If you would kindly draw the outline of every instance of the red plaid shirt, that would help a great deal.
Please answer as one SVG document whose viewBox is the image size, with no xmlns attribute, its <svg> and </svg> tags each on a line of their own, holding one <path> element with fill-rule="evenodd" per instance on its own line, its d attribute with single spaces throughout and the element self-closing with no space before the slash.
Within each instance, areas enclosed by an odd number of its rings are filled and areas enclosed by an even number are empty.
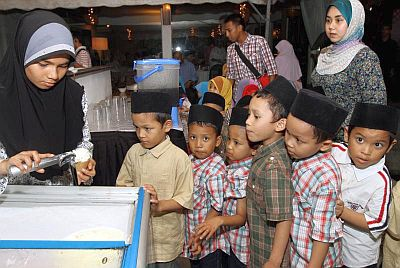
<svg viewBox="0 0 400 268">
<path fill-rule="evenodd" d="M 190 155 L 190 158 L 192 162 L 194 183 L 193 202 L 193 210 L 187 210 L 185 217 L 185 240 L 183 254 L 186 257 L 192 259 L 201 259 L 211 253 L 212 253 L 218 249 L 220 249 L 229 255 L 229 245 L 225 235 L 222 235 L 219 229 L 209 240 L 204 240 L 202 244 L 202 250 L 200 254 L 195 256 L 190 252 L 188 242 L 191 235 L 195 233 L 195 227 L 200 224 L 203 223 L 207 215 L 212 208 L 222 213 L 223 206 L 224 186 L 224 182 L 226 175 L 226 167 L 222 158 L 217 153 L 212 153 L 207 159 L 197 159 Z"/>
<path fill-rule="evenodd" d="M 247 181 L 252 162 L 252 157 L 250 157 L 245 159 L 231 163 L 227 168 L 227 177 L 224 183 L 225 200 L 223 210 L 223 215 L 227 215 L 231 216 L 236 215 L 237 199 L 246 197 L 246 193 Z M 230 227 L 228 226 L 224 227 L 231 249 L 238 259 L 244 264 L 248 264 L 250 251 L 250 240 L 247 220 L 245 225 L 240 227 Z"/>
<path fill-rule="evenodd" d="M 278 73 L 274 57 L 269 47 L 268 43 L 264 37 L 247 33 L 247 37 L 243 44 L 235 43 L 231 44 L 227 49 L 227 68 L 228 66 L 227 78 L 235 80 L 233 91 L 233 95 L 234 97 L 238 86 L 238 82 L 243 79 L 251 79 L 258 80 L 255 76 L 249 69 L 242 61 L 238 55 L 235 49 L 235 44 L 239 44 L 240 49 L 247 58 L 259 72 L 261 74 L 267 73 L 269 75 L 275 75 Z M 258 84 L 260 90 L 262 85 Z"/>
<path fill-rule="evenodd" d="M 307 267 L 311 257 L 313 244 L 313 240 L 330 243 L 327 255 L 324 260 L 323 267 L 342 267 L 341 250 L 342 224 L 335 214 L 336 200 L 339 198 L 341 190 L 341 177 L 339 167 L 329 152 L 327 153 L 319 153 L 307 159 L 293 162 L 293 172 L 292 181 L 295 194 L 293 201 L 293 210 L 294 218 L 291 229 L 291 242 L 290 259 L 292 267 Z"/>
</svg>

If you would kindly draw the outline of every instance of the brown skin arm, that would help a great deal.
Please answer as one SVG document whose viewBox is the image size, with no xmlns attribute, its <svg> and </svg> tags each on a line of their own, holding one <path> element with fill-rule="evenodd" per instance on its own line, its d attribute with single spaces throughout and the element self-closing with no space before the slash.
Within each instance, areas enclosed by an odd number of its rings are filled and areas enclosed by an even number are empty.
<svg viewBox="0 0 400 268">
<path fill-rule="evenodd" d="M 243 226 L 246 221 L 246 198 L 242 198 L 238 199 L 237 206 L 237 210 L 236 215 L 228 216 L 219 216 L 217 213 L 215 216 L 214 211 L 204 222 L 200 224 L 196 227 L 196 236 L 200 236 L 200 239 L 210 239 L 218 229 L 222 226 Z"/>
<path fill-rule="evenodd" d="M 157 193 L 153 185 L 148 184 L 144 184 L 144 188 L 150 195 L 151 210 L 154 216 L 160 216 L 173 212 L 182 213 L 183 209 L 184 209 L 179 203 L 172 199 L 166 200 L 158 200 L 158 198 Z"/>
<path fill-rule="evenodd" d="M 272 251 L 269 259 L 263 266 L 263 268 L 265 268 L 280 267 L 289 241 L 289 238 L 292 220 L 286 220 L 286 221 L 282 221 L 277 223 L 276 226 L 275 234 L 272 247 Z"/>
<path fill-rule="evenodd" d="M 321 268 L 328 252 L 329 247 L 330 243 L 323 242 L 315 240 L 313 240 L 313 247 L 311 257 L 311 259 L 309 263 L 308 268 Z"/>
<path fill-rule="evenodd" d="M 368 232 L 369 231 L 369 227 L 363 213 L 359 213 L 352 210 L 344 206 L 344 202 L 341 200 L 337 200 L 336 205 L 336 216 L 339 217 L 348 224 L 353 226 L 357 228 L 362 231 Z"/>
</svg>

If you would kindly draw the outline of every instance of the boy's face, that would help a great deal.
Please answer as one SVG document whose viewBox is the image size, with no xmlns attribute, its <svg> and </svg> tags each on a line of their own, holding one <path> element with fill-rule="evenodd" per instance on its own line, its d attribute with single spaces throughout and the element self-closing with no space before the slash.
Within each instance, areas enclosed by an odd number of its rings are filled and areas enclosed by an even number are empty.
<svg viewBox="0 0 400 268">
<path fill-rule="evenodd" d="M 195 123 L 189 125 L 188 135 L 189 139 L 189 147 L 192 154 L 195 158 L 200 159 L 204 159 L 211 155 L 214 151 L 215 147 L 219 146 L 221 142 L 221 136 L 217 136 L 216 130 L 210 126 L 201 126 Z"/>
<path fill-rule="evenodd" d="M 315 154 L 320 151 L 324 151 L 329 150 L 332 141 L 329 140 L 317 143 L 317 139 L 314 134 L 314 128 L 309 124 L 289 114 L 286 125 L 285 142 L 287 149 L 288 153 L 292 158 L 297 159 L 301 159 L 309 157 Z"/>
<path fill-rule="evenodd" d="M 249 141 L 247 138 L 246 131 L 245 127 L 240 126 L 236 125 L 230 125 L 228 132 L 228 138 L 226 146 L 226 156 L 231 162 L 244 159 L 251 156 L 255 153 L 255 150 L 250 147 Z"/>
<path fill-rule="evenodd" d="M 258 142 L 262 141 L 264 145 L 270 144 L 276 132 L 284 130 L 285 126 L 284 125 L 285 119 L 278 120 L 277 122 L 273 122 L 273 114 L 270 108 L 269 104 L 267 100 L 262 98 L 252 97 L 249 107 L 249 113 L 248 117 L 246 121 L 246 130 L 248 139 L 252 142 Z M 282 125 L 283 123 L 283 129 Z"/>
<path fill-rule="evenodd" d="M 390 141 L 390 135 L 388 131 L 372 129 L 365 128 L 359 127 L 354 127 L 349 134 L 346 128 L 345 133 L 345 138 L 348 142 L 348 153 L 352 161 L 356 167 L 360 169 L 364 169 L 379 162 L 386 153 L 390 151 L 394 144 L 396 144 L 396 140 Z"/>
<path fill-rule="evenodd" d="M 156 146 L 165 140 L 167 134 L 171 128 L 172 124 L 172 120 L 167 120 L 163 125 L 157 121 L 154 114 L 150 113 L 132 113 L 132 119 L 133 123 L 136 128 L 136 134 L 139 139 L 142 146 L 147 149 L 150 149 Z"/>
</svg>

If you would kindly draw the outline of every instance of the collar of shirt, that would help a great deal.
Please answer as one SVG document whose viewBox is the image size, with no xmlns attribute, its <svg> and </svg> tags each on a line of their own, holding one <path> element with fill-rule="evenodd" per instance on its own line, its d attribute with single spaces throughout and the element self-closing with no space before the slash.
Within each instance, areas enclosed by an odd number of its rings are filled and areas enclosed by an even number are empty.
<svg viewBox="0 0 400 268">
<path fill-rule="evenodd" d="M 256 162 L 258 159 L 263 158 L 269 155 L 273 152 L 282 148 L 285 148 L 284 139 L 282 136 L 281 138 L 274 142 L 268 145 L 263 145 L 258 149 L 256 154 L 253 159 L 253 162 Z"/>
<path fill-rule="evenodd" d="M 241 47 L 243 47 L 245 44 L 250 43 L 251 43 L 252 39 L 253 39 L 253 35 L 249 34 L 251 33 L 246 32 L 247 34 L 247 36 L 244 42 L 241 44 L 239 42 L 235 42 L 235 44 L 237 44 Z"/>
<path fill-rule="evenodd" d="M 169 136 L 167 135 L 165 140 L 153 148 L 151 149 L 147 149 L 141 146 L 140 147 L 139 151 L 139 155 L 142 156 L 146 154 L 150 153 L 156 158 L 158 158 L 165 152 L 170 148 L 171 142 Z"/>
<path fill-rule="evenodd" d="M 244 159 L 233 161 L 227 167 L 227 169 L 237 169 L 241 167 L 250 167 L 252 162 L 253 156 L 252 158 L 251 156 Z"/>
<path fill-rule="evenodd" d="M 355 166 L 352 161 L 348 153 L 348 149 L 346 145 L 340 144 L 335 147 L 340 147 L 334 152 L 334 157 L 336 161 L 339 165 L 350 165 L 353 170 L 356 177 L 357 181 L 360 181 L 371 176 L 375 174 L 384 168 L 385 162 L 385 156 L 377 163 L 364 169 L 360 169 Z"/>
<path fill-rule="evenodd" d="M 298 160 L 294 160 L 292 166 L 295 169 L 297 166 L 304 167 L 307 169 L 309 169 L 313 167 L 314 165 L 318 164 L 331 157 L 331 153 L 330 151 L 328 152 L 318 152 L 315 154 L 307 158 Z M 333 156 L 332 159 L 333 161 Z"/>
<path fill-rule="evenodd" d="M 210 156 L 204 159 L 198 159 L 196 158 L 192 155 L 190 155 L 190 159 L 193 165 L 193 169 L 196 170 L 196 169 L 209 163 L 216 157 L 219 156 L 217 153 L 213 152 Z"/>
</svg>

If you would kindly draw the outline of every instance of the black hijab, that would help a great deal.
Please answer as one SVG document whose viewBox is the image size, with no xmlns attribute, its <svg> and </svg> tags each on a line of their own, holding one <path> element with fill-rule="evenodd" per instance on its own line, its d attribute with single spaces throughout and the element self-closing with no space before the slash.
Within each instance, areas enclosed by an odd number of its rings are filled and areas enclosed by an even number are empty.
<svg viewBox="0 0 400 268">
<path fill-rule="evenodd" d="M 24 150 L 36 150 L 42 153 L 49 153 L 58 154 L 75 149 L 78 144 L 82 139 L 83 113 L 81 102 L 83 93 L 82 87 L 66 75 L 53 87 L 48 90 L 40 90 L 26 77 L 24 64 L 25 54 L 32 35 L 41 27 L 51 23 L 60 24 L 69 29 L 64 20 L 56 14 L 46 11 L 34 11 L 23 15 L 19 21 L 14 39 L 10 43 L 6 53 L 0 64 L 0 141 L 5 147 L 7 155 L 10 157 Z M 42 180 L 62 173 L 61 168 L 53 167 L 47 169 L 45 174 L 32 173 L 35 177 Z M 50 56 L 67 53 L 64 49 L 59 50 L 52 48 L 48 54 L 45 49 L 32 63 Z M 56 30 L 54 35 L 60 34 Z"/>
</svg>

